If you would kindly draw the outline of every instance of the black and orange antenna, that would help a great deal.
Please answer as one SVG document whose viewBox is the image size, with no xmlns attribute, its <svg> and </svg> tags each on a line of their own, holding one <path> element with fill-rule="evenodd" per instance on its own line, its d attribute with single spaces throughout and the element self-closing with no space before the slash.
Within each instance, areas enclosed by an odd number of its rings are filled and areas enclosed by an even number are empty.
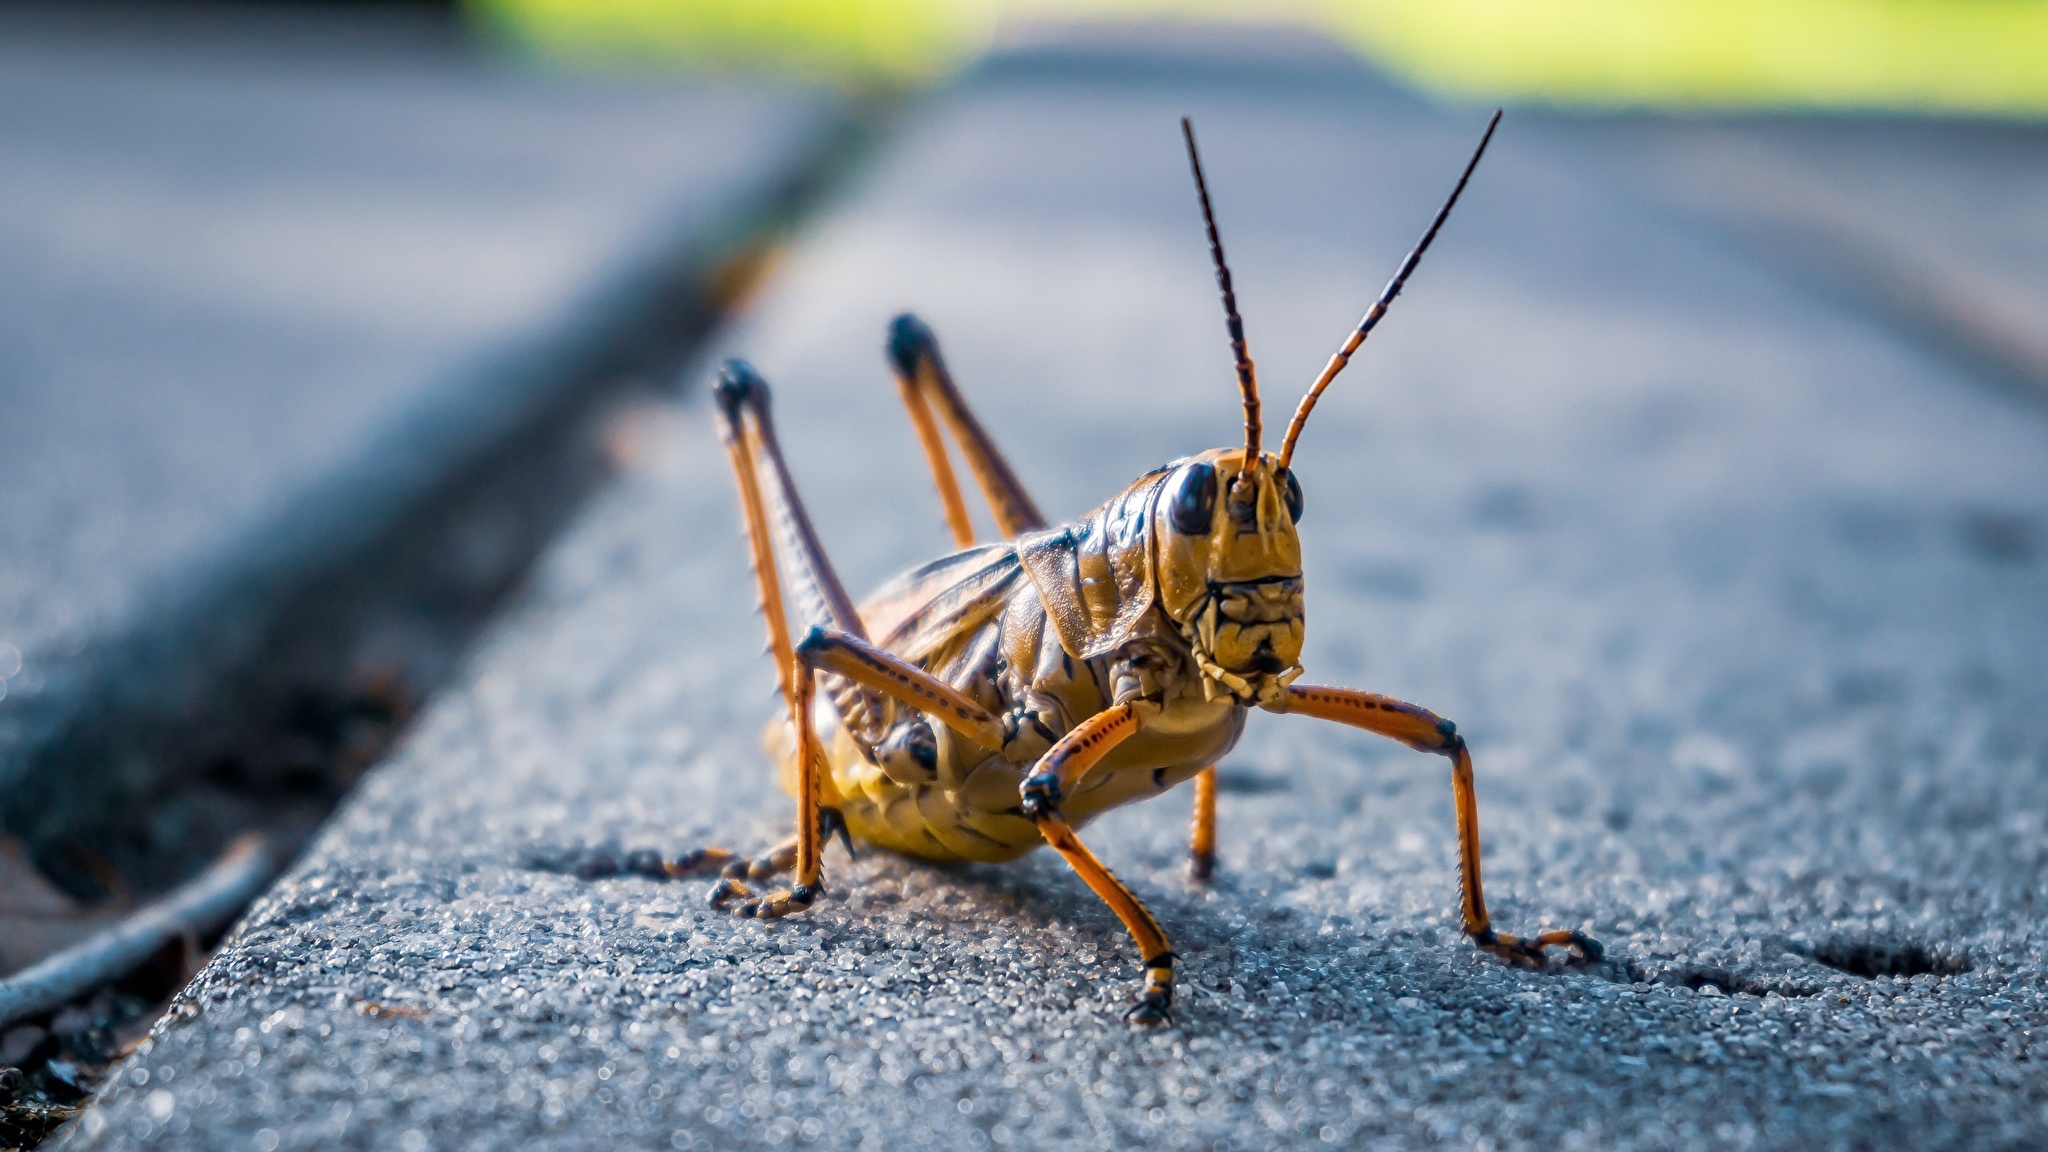
<svg viewBox="0 0 2048 1152">
<path fill-rule="evenodd" d="M 1254 365 L 1248 354 L 1242 319 L 1237 309 L 1231 275 L 1226 262 L 1190 119 L 1183 116 L 1182 126 L 1193 176 L 1198 193 L 1227 322 L 1227 327 L 1244 409 L 1245 450 L 1247 465 L 1259 455 L 1262 436 L 1261 404 Z"/>
<path fill-rule="evenodd" d="M 1414 249 L 1410 251 L 1380 295 L 1342 346 L 1333 356 L 1299 404 L 1286 430 L 1279 458 L 1281 469 L 1289 466 L 1299 436 L 1322 393 L 1349 362 L 1352 356 L 1384 315 L 1431 244 L 1464 190 L 1486 149 L 1502 115 L 1502 110 L 1497 109 L 1490 120 L 1476 149 L 1449 196 Z"/>
</svg>

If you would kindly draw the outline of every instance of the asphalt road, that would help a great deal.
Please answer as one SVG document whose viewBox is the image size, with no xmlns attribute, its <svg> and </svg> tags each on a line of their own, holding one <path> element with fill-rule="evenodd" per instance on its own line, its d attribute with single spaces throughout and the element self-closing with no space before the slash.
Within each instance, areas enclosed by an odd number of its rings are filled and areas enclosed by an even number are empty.
<svg viewBox="0 0 2048 1152">
<path fill-rule="evenodd" d="M 757 745 L 773 704 L 730 492 L 701 389 L 645 413 L 620 448 L 635 467 L 558 545 L 525 602 L 287 879 L 261 904 L 61 1148 L 1176 1147 L 1750 1148 L 2030 1147 L 2048 1118 L 2038 893 L 2047 809 L 2048 415 L 1633 200 L 1607 172 L 1558 153 L 1511 117 L 1439 247 L 1303 438 L 1311 678 L 1399 694 L 1455 718 L 1475 748 L 1490 897 L 1503 928 L 1584 927 L 1610 948 L 1599 969 L 1516 972 L 1476 954 L 1456 932 L 1450 795 L 1441 762 L 1310 721 L 1258 717 L 1226 767 L 1218 882 L 1201 890 L 1184 881 L 1185 792 L 1109 816 L 1084 835 L 1157 912 L 1184 959 L 1176 1027 L 1128 1028 L 1137 960 L 1117 923 L 1050 853 L 998 870 L 828 855 L 833 894 L 804 918 L 763 925 L 710 912 L 702 884 L 561 875 L 525 865 L 536 847 L 765 845 L 790 819 Z M 943 548 L 943 531 L 879 356 L 884 321 L 913 306 L 936 326 L 962 381 L 1049 512 L 1079 514 L 1155 463 L 1234 436 L 1233 382 L 1175 122 L 1197 118 L 1253 347 L 1275 409 L 1291 404 L 1427 219 L 1483 123 L 1481 110 L 1432 111 L 1326 66 L 1250 71 L 1051 55 L 1015 61 L 933 102 L 857 195 L 804 237 L 755 311 L 724 339 L 774 381 L 795 466 L 834 557 L 857 588 Z"/>
</svg>

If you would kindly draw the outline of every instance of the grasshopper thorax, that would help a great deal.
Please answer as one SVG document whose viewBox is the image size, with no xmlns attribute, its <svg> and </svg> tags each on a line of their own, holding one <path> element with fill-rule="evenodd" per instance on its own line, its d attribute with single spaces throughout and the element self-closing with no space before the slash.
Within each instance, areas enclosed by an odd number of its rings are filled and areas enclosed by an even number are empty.
<svg viewBox="0 0 2048 1152">
<path fill-rule="evenodd" d="M 1160 604 L 1190 648 L 1208 699 L 1227 695 L 1247 705 L 1272 701 L 1301 673 L 1299 662 L 1304 636 L 1303 580 L 1297 523 L 1303 507 L 1299 481 L 1269 453 L 1251 457 L 1242 449 L 1217 449 L 1176 463 L 1159 489 L 1153 519 Z"/>
</svg>

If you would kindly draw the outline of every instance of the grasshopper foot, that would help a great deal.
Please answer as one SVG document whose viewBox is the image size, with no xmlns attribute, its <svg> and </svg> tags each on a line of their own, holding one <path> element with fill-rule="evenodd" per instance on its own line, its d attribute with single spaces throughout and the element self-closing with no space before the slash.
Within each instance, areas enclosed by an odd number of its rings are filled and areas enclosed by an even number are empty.
<svg viewBox="0 0 2048 1152">
<path fill-rule="evenodd" d="M 723 848 L 707 847 L 664 858 L 650 852 L 634 853 L 634 860 L 646 855 L 652 863 L 637 869 L 651 875 L 664 875 L 677 878 L 715 874 L 730 880 L 763 881 L 790 870 L 795 866 L 797 851 L 796 840 L 791 838 L 759 857 L 749 858 Z M 857 859 L 849 829 L 841 812 L 835 808 L 825 807 L 820 809 L 819 822 L 821 839 L 828 842 L 835 838 L 843 845 L 850 859 Z M 722 885 L 713 891 L 713 903 L 720 907 L 721 891 L 725 900 L 734 894 Z"/>
<path fill-rule="evenodd" d="M 1171 988 L 1161 991 L 1148 988 L 1134 1006 L 1125 1013 L 1124 1019 L 1132 1025 L 1150 1027 L 1169 1025 L 1174 1022 L 1171 1007 L 1172 996 Z"/>
<path fill-rule="evenodd" d="M 1021 810 L 1026 817 L 1035 821 L 1044 817 L 1057 815 L 1062 801 L 1062 792 L 1058 775 L 1046 773 L 1034 775 L 1026 779 L 1021 786 Z"/>
<path fill-rule="evenodd" d="M 1604 955 L 1604 946 L 1580 930 L 1552 930 L 1530 937 L 1519 937 L 1487 930 L 1472 934 L 1475 945 L 1517 966 L 1539 969 L 1547 965 L 1546 948 L 1554 946 L 1567 946 L 1574 952 L 1573 963 L 1582 966 L 1598 963 Z"/>
<path fill-rule="evenodd" d="M 1172 1024 L 1173 980 L 1173 967 L 1176 957 L 1169 950 L 1146 961 L 1146 983 L 1138 1002 L 1125 1015 L 1126 1021 L 1139 1026 L 1156 1026 Z"/>
<path fill-rule="evenodd" d="M 789 889 L 771 894 L 756 901 L 749 901 L 736 908 L 737 915 L 747 918 L 772 919 L 806 911 L 812 906 L 820 892 L 820 885 L 794 885 Z"/>
<path fill-rule="evenodd" d="M 741 918 L 774 919 L 808 910 L 815 902 L 822 890 L 822 885 L 794 885 L 788 889 L 757 897 L 743 879 L 728 875 L 713 886 L 708 900 L 714 908 L 730 911 Z"/>
</svg>

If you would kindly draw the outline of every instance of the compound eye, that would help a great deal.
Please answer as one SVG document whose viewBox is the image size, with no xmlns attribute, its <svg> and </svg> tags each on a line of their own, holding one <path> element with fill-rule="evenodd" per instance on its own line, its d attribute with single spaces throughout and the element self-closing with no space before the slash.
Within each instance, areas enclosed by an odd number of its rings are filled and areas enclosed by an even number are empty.
<svg viewBox="0 0 2048 1152">
<path fill-rule="evenodd" d="M 1206 535 L 1211 527 L 1217 492 L 1217 476 L 1213 465 L 1203 462 L 1189 466 L 1181 473 L 1169 502 L 1169 514 L 1172 525 L 1180 534 L 1192 536 Z"/>
<path fill-rule="evenodd" d="M 1291 521 L 1298 524 L 1304 509 L 1304 496 L 1300 483 L 1291 469 L 1284 469 L 1283 473 L 1284 479 L 1284 490 L 1283 499 Z"/>
</svg>

